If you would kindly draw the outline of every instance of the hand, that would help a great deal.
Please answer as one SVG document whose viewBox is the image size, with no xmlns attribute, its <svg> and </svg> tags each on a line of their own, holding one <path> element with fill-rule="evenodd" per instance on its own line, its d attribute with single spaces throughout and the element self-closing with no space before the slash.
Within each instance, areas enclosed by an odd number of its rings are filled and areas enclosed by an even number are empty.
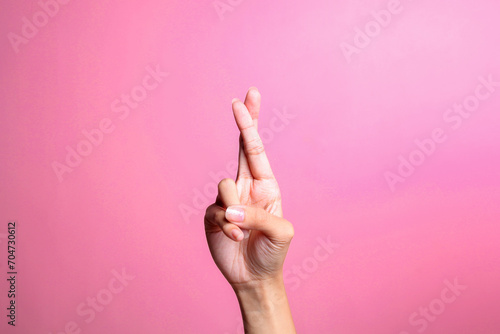
<svg viewBox="0 0 500 334">
<path fill-rule="evenodd" d="M 243 103 L 237 99 L 233 99 L 232 108 L 236 123 L 240 131 L 239 165 L 236 180 L 224 179 L 219 184 L 219 192 L 215 203 L 207 208 L 205 219 L 205 230 L 210 251 L 217 266 L 233 288 L 238 289 L 267 280 L 278 281 L 282 280 L 282 267 L 290 243 L 295 233 L 292 224 L 283 218 L 280 191 L 263 147 L 262 141 L 257 131 L 257 126 L 260 107 L 260 94 L 256 88 L 250 88 Z"/>
<path fill-rule="evenodd" d="M 292 334 L 296 333 L 286 294 L 283 278 L 283 263 L 294 232 L 293 225 L 282 217 L 281 197 L 278 185 L 273 174 L 257 129 L 257 125 L 260 106 L 260 95 L 256 88 L 250 88 L 243 104 L 239 99 L 233 99 L 232 107 L 236 123 L 240 131 L 239 163 L 236 181 L 225 179 L 219 183 L 217 201 L 207 208 L 205 219 L 205 231 L 211 254 L 216 264 L 235 291 L 242 313 L 245 333 Z"/>
</svg>

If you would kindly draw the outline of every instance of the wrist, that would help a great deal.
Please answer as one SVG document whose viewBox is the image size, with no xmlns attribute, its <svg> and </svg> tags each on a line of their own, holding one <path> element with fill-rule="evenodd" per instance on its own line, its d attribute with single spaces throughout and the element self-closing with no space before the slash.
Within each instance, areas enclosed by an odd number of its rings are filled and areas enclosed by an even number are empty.
<svg viewBox="0 0 500 334">
<path fill-rule="evenodd" d="M 268 290 L 275 289 L 284 285 L 282 272 L 274 276 L 264 279 L 259 279 L 242 283 L 231 283 L 231 286 L 237 295 L 240 294 L 244 295 L 245 292 L 249 293 L 252 292 L 260 292 L 264 293 Z"/>
<path fill-rule="evenodd" d="M 232 286 L 243 312 L 244 311 L 265 313 L 269 313 L 273 311 L 277 303 L 282 302 L 287 299 L 283 280 L 281 276 L 273 278 L 249 282 L 241 284 L 233 284 Z"/>
<path fill-rule="evenodd" d="M 242 284 L 231 284 L 234 290 L 238 299 L 242 315 L 246 333 L 295 333 L 295 331 L 286 293 L 282 275 L 269 279 L 249 282 Z"/>
</svg>

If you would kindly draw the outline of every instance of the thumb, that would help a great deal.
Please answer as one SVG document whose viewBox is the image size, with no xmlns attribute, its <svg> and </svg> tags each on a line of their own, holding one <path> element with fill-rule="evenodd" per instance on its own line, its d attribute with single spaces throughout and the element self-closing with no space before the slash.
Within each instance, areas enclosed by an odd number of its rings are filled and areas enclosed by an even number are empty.
<svg viewBox="0 0 500 334">
<path fill-rule="evenodd" d="M 285 219 L 274 215 L 261 208 L 251 207 L 253 206 L 237 205 L 227 207 L 225 215 L 226 219 L 232 223 L 242 228 L 252 230 L 256 230 L 260 231 L 270 238 L 289 241 L 294 237 L 294 229 L 292 224 Z"/>
</svg>

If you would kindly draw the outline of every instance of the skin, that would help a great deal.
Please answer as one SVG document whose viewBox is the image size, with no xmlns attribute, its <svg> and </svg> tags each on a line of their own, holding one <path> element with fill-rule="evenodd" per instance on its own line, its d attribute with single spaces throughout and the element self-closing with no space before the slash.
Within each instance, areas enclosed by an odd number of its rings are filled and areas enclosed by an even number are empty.
<svg viewBox="0 0 500 334">
<path fill-rule="evenodd" d="M 215 203 L 208 207 L 204 219 L 207 242 L 214 261 L 235 292 L 239 303 L 246 333 L 296 333 L 283 281 L 283 264 L 294 233 L 293 225 L 283 218 L 280 189 L 273 173 L 257 130 L 261 99 L 260 93 L 254 86 L 248 90 L 244 103 L 235 97 L 232 102 L 233 114 L 240 133 L 239 164 L 236 180 L 224 179 L 218 184 L 218 195 Z M 234 209 L 244 214 L 234 215 Z"/>
</svg>

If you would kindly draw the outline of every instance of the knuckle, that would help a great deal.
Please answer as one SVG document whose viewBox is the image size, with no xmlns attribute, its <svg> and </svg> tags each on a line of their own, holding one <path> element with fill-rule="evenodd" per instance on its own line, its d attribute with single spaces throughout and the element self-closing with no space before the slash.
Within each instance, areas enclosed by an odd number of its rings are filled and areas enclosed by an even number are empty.
<svg viewBox="0 0 500 334">
<path fill-rule="evenodd" d="M 247 124 L 241 124 L 240 127 L 240 131 L 245 131 L 250 129 L 253 128 L 254 124 L 253 126 L 253 121 L 251 120 L 249 120 L 245 123 Z"/>
<path fill-rule="evenodd" d="M 293 225 L 289 222 L 290 221 L 285 220 L 282 229 L 282 234 L 285 239 L 289 240 L 293 239 L 295 233 Z"/>
<path fill-rule="evenodd" d="M 256 138 L 251 140 L 250 140 L 245 147 L 246 153 L 249 155 L 255 155 L 262 154 L 264 151 L 264 146 L 262 141 L 260 138 Z"/>
<path fill-rule="evenodd" d="M 213 205 L 213 204 L 209 206 L 208 206 L 205 211 L 205 218 L 208 218 L 212 209 Z"/>
<path fill-rule="evenodd" d="M 225 211 L 222 209 L 218 208 L 214 214 L 214 221 L 218 224 L 222 226 L 222 225 L 226 223 L 225 215 Z"/>
<path fill-rule="evenodd" d="M 205 220 L 208 220 L 213 221 L 213 220 L 215 216 L 215 209 L 213 204 L 208 207 L 207 208 L 205 212 Z"/>
<path fill-rule="evenodd" d="M 224 191 L 224 190 L 228 188 L 231 183 L 234 182 L 231 178 L 224 178 L 219 182 L 218 187 L 219 193 Z"/>
<path fill-rule="evenodd" d="M 288 224 L 287 225 L 287 226 L 285 234 L 287 238 L 291 240 L 292 239 L 293 239 L 295 233 L 293 225 L 290 223 Z"/>
<path fill-rule="evenodd" d="M 213 205 L 211 205 L 206 209 L 204 219 L 204 224 L 205 228 L 207 231 L 213 229 L 214 221 L 214 210 Z"/>
</svg>

